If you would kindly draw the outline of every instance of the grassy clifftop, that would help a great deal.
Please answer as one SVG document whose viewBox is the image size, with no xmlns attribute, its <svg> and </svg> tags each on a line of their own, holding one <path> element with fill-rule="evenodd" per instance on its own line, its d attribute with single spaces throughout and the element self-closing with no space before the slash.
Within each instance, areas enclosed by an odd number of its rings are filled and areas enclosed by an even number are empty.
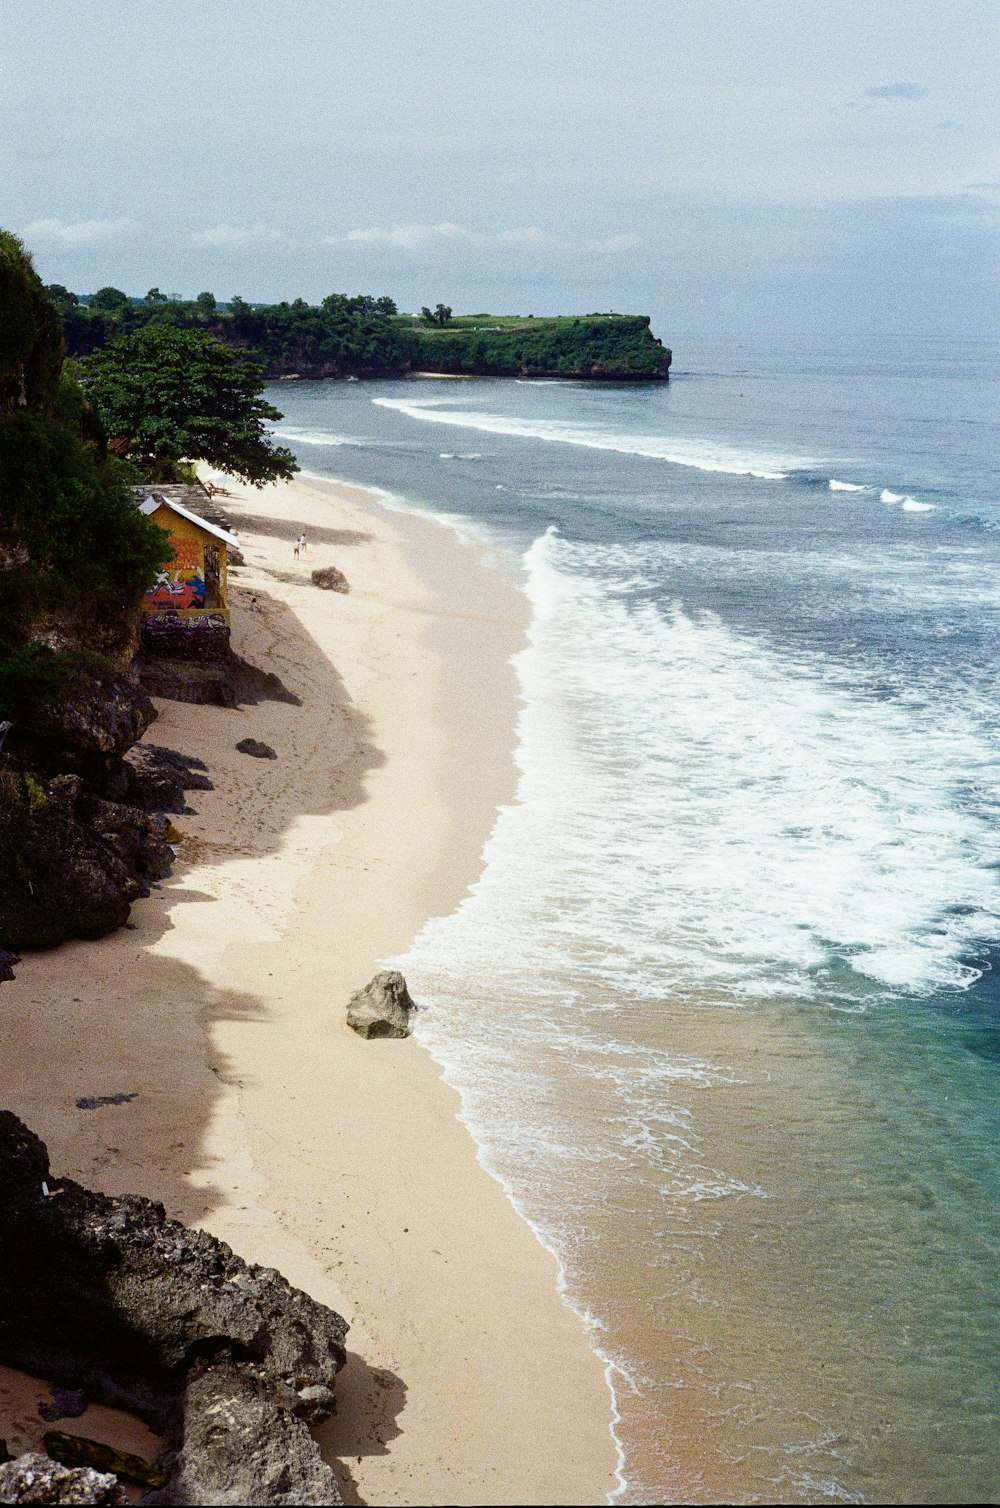
<svg viewBox="0 0 1000 1508">
<path fill-rule="evenodd" d="M 482 314 L 452 317 L 442 326 L 430 328 L 425 320 L 396 318 L 409 327 L 415 344 L 415 368 L 445 374 L 463 373 L 502 376 L 554 376 L 625 381 L 667 378 L 672 354 L 651 333 L 649 317 L 605 314 L 540 319 Z"/>
<path fill-rule="evenodd" d="M 395 377 L 421 370 L 449 374 L 568 377 L 625 381 L 662 379 L 668 376 L 671 354 L 651 332 L 649 317 L 606 313 L 543 319 L 485 314 L 455 316 L 443 305 L 413 316 L 399 314 L 392 298 L 331 294 L 316 306 L 300 298 L 275 304 L 252 304 L 235 297 L 223 305 L 209 292 L 192 301 L 166 297 L 154 289 L 141 299 L 109 287 L 81 297 L 56 284 L 49 291 L 61 317 L 67 350 L 72 356 L 85 356 L 151 325 L 206 331 L 260 362 L 268 377 L 326 378 L 353 375 Z"/>
</svg>

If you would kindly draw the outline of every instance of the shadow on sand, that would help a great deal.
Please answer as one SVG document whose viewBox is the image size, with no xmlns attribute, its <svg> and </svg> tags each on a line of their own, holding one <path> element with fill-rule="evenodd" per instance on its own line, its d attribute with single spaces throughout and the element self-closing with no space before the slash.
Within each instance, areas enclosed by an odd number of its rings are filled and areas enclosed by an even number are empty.
<svg viewBox="0 0 1000 1508">
<path fill-rule="evenodd" d="M 234 1189 L 220 1187 L 209 1133 L 219 1100 L 236 1081 L 232 1062 L 213 1045 L 213 1026 L 236 1021 L 271 1029 L 266 977 L 258 994 L 210 983 L 198 970 L 169 955 L 170 909 L 188 905 L 209 909 L 204 925 L 210 931 L 215 899 L 184 879 L 191 857 L 241 867 L 230 879 L 250 908 L 255 900 L 246 864 L 277 853 L 295 819 L 351 809 L 366 801 L 366 776 L 385 761 L 371 739 L 369 720 L 354 707 L 332 662 L 286 605 L 258 591 L 261 614 L 240 624 L 247 658 L 278 674 L 303 705 L 268 703 L 269 727 L 279 729 L 284 749 L 295 752 L 295 786 L 286 784 L 291 763 L 249 761 L 235 767 L 240 789 L 234 803 L 230 771 L 208 768 L 217 792 L 192 792 L 188 800 L 203 812 L 222 799 L 231 801 L 228 830 L 183 846 L 173 879 L 134 906 L 128 928 L 98 942 L 75 942 L 46 954 L 27 954 L 14 981 L 0 986 L 0 1060 L 4 1065 L 0 1104 L 18 1114 L 49 1146 L 54 1171 L 112 1195 L 135 1191 L 163 1203 L 169 1215 L 197 1228 Z M 338 1415 L 317 1433 L 325 1452 L 347 1459 L 385 1451 L 407 1391 L 395 1374 L 372 1369 L 352 1354 L 338 1393 Z M 264 709 L 196 708 L 190 714 L 214 729 L 231 721 L 232 743 L 254 729 Z M 347 544 L 366 537 L 351 531 L 311 530 L 312 538 Z M 348 1502 L 360 1502 L 348 1468 L 331 1457 Z M 201 756 L 195 722 L 186 721 L 183 752 Z M 91 1109 L 77 1106 L 77 1099 L 106 1101 Z M 289 520 L 280 522 L 292 538 L 300 526 Z M 155 723 L 149 736 L 164 741 Z"/>
</svg>

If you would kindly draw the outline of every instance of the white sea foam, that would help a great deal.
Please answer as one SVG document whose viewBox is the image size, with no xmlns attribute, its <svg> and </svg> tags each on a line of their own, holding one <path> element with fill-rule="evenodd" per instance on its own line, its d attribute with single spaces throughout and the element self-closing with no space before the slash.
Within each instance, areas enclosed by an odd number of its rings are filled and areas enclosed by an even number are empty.
<svg viewBox="0 0 1000 1508">
<path fill-rule="evenodd" d="M 886 504 L 893 504 L 903 502 L 903 495 L 895 493 L 888 489 L 883 489 L 880 495 L 880 501 Z"/>
<path fill-rule="evenodd" d="M 784 480 L 789 469 L 813 465 L 807 458 L 790 458 L 739 450 L 719 442 L 661 436 L 609 432 L 599 428 L 573 425 L 554 420 L 533 419 L 481 412 L 454 406 L 454 400 L 411 400 L 376 398 L 371 402 L 416 420 L 491 433 L 634 455 L 709 472 L 751 476 L 771 480 Z"/>
<path fill-rule="evenodd" d="M 843 482 L 835 479 L 828 480 L 828 486 L 831 491 L 856 492 L 862 492 L 866 490 L 865 486 L 861 484 L 855 484 Z"/>
<path fill-rule="evenodd" d="M 365 447 L 368 442 L 362 439 L 348 436 L 329 431 L 288 427 L 276 427 L 271 431 L 274 435 L 282 439 L 306 445 L 330 447 L 353 446 Z"/>
<path fill-rule="evenodd" d="M 933 511 L 935 505 L 920 501 L 912 497 L 905 497 L 902 504 L 903 511 L 912 512 L 926 512 Z"/>
</svg>

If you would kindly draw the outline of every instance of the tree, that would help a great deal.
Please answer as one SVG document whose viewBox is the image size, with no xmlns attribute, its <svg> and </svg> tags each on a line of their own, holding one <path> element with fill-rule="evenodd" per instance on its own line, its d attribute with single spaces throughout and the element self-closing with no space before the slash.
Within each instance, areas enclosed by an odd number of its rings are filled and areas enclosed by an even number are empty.
<svg viewBox="0 0 1000 1508">
<path fill-rule="evenodd" d="M 453 311 L 451 307 L 438 303 L 432 312 L 428 306 L 422 306 L 421 315 L 426 322 L 442 327 L 452 319 Z"/>
<path fill-rule="evenodd" d="M 199 314 L 206 317 L 210 317 L 216 312 L 217 306 L 217 300 L 213 293 L 206 291 L 198 294 L 195 300 L 195 304 Z"/>
<path fill-rule="evenodd" d="M 105 286 L 92 295 L 89 301 L 89 309 L 98 311 L 111 313 L 119 311 L 125 308 L 131 303 L 127 294 L 120 290 L 110 286 Z"/>
<path fill-rule="evenodd" d="M 141 595 L 171 552 L 166 535 L 139 512 L 115 462 L 108 457 L 71 370 L 63 362 L 63 347 L 57 312 L 20 241 L 0 230 L 0 558 L 3 562 L 3 610 L 0 614 L 0 715 L 4 715 L 4 690 L 22 657 L 44 647 L 46 665 L 55 670 L 64 661 L 47 646 L 77 642 L 116 650 L 129 639 Z"/>
<path fill-rule="evenodd" d="M 162 293 L 158 287 L 153 287 L 146 293 L 144 301 L 148 306 L 165 304 L 168 300 L 166 295 Z"/>
<path fill-rule="evenodd" d="M 153 479 L 164 480 L 173 475 L 178 462 L 204 460 L 254 485 L 289 478 L 299 468 L 289 450 L 274 446 L 265 426 L 283 416 L 263 398 L 262 369 L 205 331 L 177 329 L 167 324 L 152 324 L 95 353 L 83 364 L 85 389 L 107 430 L 112 447 L 136 460 Z"/>
</svg>

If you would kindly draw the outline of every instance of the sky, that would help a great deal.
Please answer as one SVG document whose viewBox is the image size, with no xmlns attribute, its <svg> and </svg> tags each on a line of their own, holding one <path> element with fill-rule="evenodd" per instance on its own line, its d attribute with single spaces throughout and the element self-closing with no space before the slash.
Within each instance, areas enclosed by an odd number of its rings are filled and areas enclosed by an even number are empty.
<svg viewBox="0 0 1000 1508">
<path fill-rule="evenodd" d="M 247 0 L 0 0 L 0 225 L 23 236 L 44 279 L 86 293 L 108 283 L 138 295 L 155 285 L 167 293 L 318 300 L 331 291 L 389 293 L 404 310 L 444 301 L 460 312 L 648 312 L 667 341 L 675 330 L 994 337 L 999 334 L 1000 206 L 1000 6 L 975 0 L 763 0 Z"/>
</svg>

